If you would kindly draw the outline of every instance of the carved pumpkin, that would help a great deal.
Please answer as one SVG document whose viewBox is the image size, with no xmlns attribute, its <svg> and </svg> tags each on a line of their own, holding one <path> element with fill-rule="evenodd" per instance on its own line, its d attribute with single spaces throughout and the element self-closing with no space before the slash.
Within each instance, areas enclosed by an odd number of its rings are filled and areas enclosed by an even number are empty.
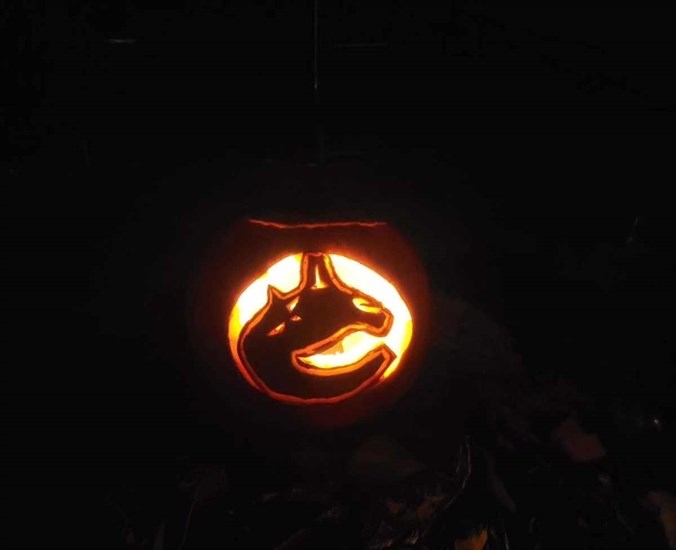
<svg viewBox="0 0 676 550">
<path fill-rule="evenodd" d="M 353 422 L 391 404 L 405 389 L 416 369 L 427 338 L 428 290 L 424 270 L 410 245 L 392 227 L 384 223 L 339 223 L 287 225 L 248 219 L 232 228 L 221 243 L 213 249 L 195 291 L 193 318 L 202 351 L 208 350 L 207 359 L 217 378 L 234 375 L 259 396 L 265 396 L 265 404 L 255 398 L 258 407 L 315 425 L 339 425 Z M 229 391 L 247 392 L 235 383 Z"/>
</svg>

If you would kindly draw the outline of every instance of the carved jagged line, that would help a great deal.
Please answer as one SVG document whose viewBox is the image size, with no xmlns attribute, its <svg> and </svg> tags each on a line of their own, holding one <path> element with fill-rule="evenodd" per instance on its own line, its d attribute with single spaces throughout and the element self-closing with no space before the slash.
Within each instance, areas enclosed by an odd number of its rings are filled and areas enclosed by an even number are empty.
<svg viewBox="0 0 676 550">
<path fill-rule="evenodd" d="M 255 224 L 278 229 L 286 229 L 303 228 L 307 229 L 337 227 L 348 227 L 352 226 L 363 227 L 378 227 L 388 225 L 384 222 L 326 222 L 310 223 L 288 224 L 269 221 L 256 219 L 248 219 L 249 222 Z"/>
</svg>

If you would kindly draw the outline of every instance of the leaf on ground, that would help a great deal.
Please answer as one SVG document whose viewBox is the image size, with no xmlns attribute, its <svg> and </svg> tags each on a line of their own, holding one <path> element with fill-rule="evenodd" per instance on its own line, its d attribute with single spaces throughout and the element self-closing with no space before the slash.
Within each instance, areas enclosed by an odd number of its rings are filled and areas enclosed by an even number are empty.
<svg viewBox="0 0 676 550">
<path fill-rule="evenodd" d="M 426 497 L 416 510 L 416 515 L 419 520 L 424 520 L 429 518 L 433 516 L 439 505 L 444 500 L 444 496 L 431 495 Z"/>
<path fill-rule="evenodd" d="M 650 507 L 658 510 L 659 515 L 670 550 L 676 550 L 676 497 L 670 493 L 662 491 L 652 491 L 645 496 L 645 501 Z"/>
<path fill-rule="evenodd" d="M 596 434 L 587 433 L 577 422 L 575 418 L 571 416 L 566 419 L 553 430 L 552 435 L 552 440 L 569 458 L 575 462 L 591 462 L 602 458 L 606 456 L 606 451 Z"/>
<path fill-rule="evenodd" d="M 455 541 L 454 546 L 454 550 L 482 550 L 485 548 L 488 538 L 488 534 L 486 530 L 482 530 L 481 532 L 466 539 L 459 539 Z"/>
<path fill-rule="evenodd" d="M 390 499 L 386 499 L 385 505 L 391 515 L 395 515 L 395 516 L 399 514 L 406 508 L 406 504 L 402 502 L 397 501 Z"/>
</svg>

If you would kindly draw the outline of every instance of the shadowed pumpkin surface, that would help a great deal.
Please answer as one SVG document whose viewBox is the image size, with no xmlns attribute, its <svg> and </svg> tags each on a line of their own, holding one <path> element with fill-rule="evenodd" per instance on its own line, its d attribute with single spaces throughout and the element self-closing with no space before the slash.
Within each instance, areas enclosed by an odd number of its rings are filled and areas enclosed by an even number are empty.
<svg viewBox="0 0 676 550">
<path fill-rule="evenodd" d="M 226 400 L 239 399 L 255 416 L 273 414 L 275 421 L 286 418 L 293 425 L 347 425 L 364 419 L 398 399 L 412 380 L 428 344 L 428 293 L 426 272 L 413 248 L 393 226 L 380 222 L 337 222 L 285 224 L 245 219 L 221 232 L 224 238 L 206 253 L 206 260 L 195 281 L 193 307 L 190 311 L 197 349 L 202 355 L 205 367 Z"/>
</svg>

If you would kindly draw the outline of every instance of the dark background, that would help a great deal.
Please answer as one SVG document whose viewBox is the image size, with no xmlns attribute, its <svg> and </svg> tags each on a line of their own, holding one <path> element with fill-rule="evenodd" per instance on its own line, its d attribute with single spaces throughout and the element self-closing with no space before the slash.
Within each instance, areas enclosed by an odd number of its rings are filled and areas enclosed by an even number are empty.
<svg viewBox="0 0 676 550">
<path fill-rule="evenodd" d="M 596 398 L 601 409 L 647 410 L 668 427 L 674 422 L 673 312 L 674 56 L 674 10 L 670 2 L 649 2 L 347 1 L 319 1 L 315 73 L 314 3 L 299 1 L 134 0 L 45 2 L 21 0 L 2 7 L 3 102 L 2 183 L 8 305 L 5 312 L 8 346 L 4 365 L 3 400 L 9 421 L 6 472 L 35 530 L 42 520 L 32 511 L 36 498 L 47 513 L 78 517 L 83 505 L 70 492 L 161 475 L 165 458 L 212 448 L 222 435 L 206 418 L 195 419 L 182 373 L 191 360 L 182 320 L 184 292 L 201 247 L 221 221 L 244 215 L 323 218 L 364 217 L 393 221 L 414 241 L 428 267 L 435 291 L 459 298 L 488 313 L 510 332 L 527 373 L 564 375 Z M 78 529 L 75 518 L 59 524 Z"/>
</svg>

